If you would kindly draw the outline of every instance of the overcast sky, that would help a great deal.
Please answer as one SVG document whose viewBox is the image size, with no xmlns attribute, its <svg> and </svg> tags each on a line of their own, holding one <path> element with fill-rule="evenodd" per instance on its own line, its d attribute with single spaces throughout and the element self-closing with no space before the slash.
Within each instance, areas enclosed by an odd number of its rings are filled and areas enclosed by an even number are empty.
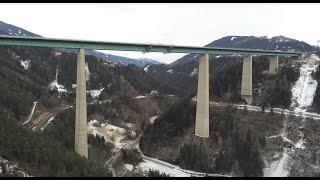
<svg viewBox="0 0 320 180">
<path fill-rule="evenodd" d="M 184 4 L 0 4 L 0 21 L 15 25 L 45 37 L 56 38 L 79 39 L 106 41 L 129 42 L 182 45 L 202 46 L 222 37 L 230 35 L 243 35 L 266 36 L 270 37 L 280 35 L 304 41 L 312 45 L 317 45 L 317 41 L 320 40 L 320 10 L 320 4 L 247 4 L 195 4 L 188 3 Z M 145 54 L 139 53 L 117 52 L 111 52 L 117 54 L 133 57 L 146 57 L 153 58 L 168 63 L 172 62 L 184 54 L 175 54 L 149 53 Z"/>
</svg>

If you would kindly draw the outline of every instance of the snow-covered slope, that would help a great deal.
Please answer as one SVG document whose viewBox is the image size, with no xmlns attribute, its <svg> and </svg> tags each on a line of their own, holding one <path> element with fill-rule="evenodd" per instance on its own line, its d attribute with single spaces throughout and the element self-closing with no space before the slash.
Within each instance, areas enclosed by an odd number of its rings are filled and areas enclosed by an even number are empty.
<svg viewBox="0 0 320 180">
<path fill-rule="evenodd" d="M 312 104 L 315 93 L 317 86 L 317 82 L 316 80 L 312 78 L 311 73 L 316 71 L 318 65 L 314 66 L 310 66 L 309 64 L 304 64 L 300 69 L 300 76 L 299 78 L 292 89 L 292 107 L 295 107 L 295 111 L 306 111 L 306 108 Z"/>
<path fill-rule="evenodd" d="M 67 92 L 67 91 L 64 86 L 59 84 L 58 81 L 58 67 L 57 65 L 55 79 L 53 82 L 51 82 L 49 86 L 50 90 L 52 90 L 56 89 L 59 93 L 62 92 Z"/>
<path fill-rule="evenodd" d="M 0 177 L 3 176 L 8 177 L 12 176 L 17 177 L 30 177 L 30 175 L 29 175 L 20 168 L 16 165 L 18 164 L 14 164 L 7 160 L 1 157 L 0 158 Z"/>
<path fill-rule="evenodd" d="M 292 89 L 292 102 L 291 106 L 296 113 L 306 112 L 308 107 L 312 105 L 313 100 L 317 86 L 317 81 L 312 78 L 311 73 L 316 71 L 318 65 L 314 66 L 307 64 L 303 64 L 300 70 L 300 77 L 296 82 Z M 280 177 L 284 177 L 288 176 L 294 160 L 290 154 L 295 154 L 296 149 L 305 149 L 304 142 L 305 144 L 304 136 L 304 132 L 299 129 L 303 129 L 305 123 L 306 118 L 304 117 L 301 118 L 301 125 L 298 129 L 299 135 L 299 140 L 296 142 L 292 142 L 287 136 L 288 132 L 287 123 L 288 115 L 286 115 L 286 121 L 285 119 L 284 124 L 281 135 L 283 141 L 292 144 L 293 148 L 284 147 L 283 150 L 282 155 L 280 159 L 275 161 L 268 164 L 264 171 L 264 176 Z"/>
<path fill-rule="evenodd" d="M 3 34 L 13 36 L 20 36 L 35 37 L 39 37 L 39 35 L 32 33 L 22 28 L 9 24 L 5 23 L 1 21 L 0 22 L 0 32 L 1 32 L 0 34 Z"/>
</svg>

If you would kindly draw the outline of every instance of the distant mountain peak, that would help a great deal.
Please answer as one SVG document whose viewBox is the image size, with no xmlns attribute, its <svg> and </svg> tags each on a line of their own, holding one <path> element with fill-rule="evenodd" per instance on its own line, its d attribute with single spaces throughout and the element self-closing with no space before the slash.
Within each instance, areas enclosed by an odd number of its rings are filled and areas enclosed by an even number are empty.
<svg viewBox="0 0 320 180">
<path fill-rule="evenodd" d="M 24 29 L 7 23 L 0 21 L 0 34 L 2 34 L 12 36 L 17 36 L 34 37 L 41 37 L 41 36 L 28 31 Z"/>
<path fill-rule="evenodd" d="M 279 36 L 275 36 L 270 39 L 273 40 L 274 40 L 278 42 L 285 42 L 294 41 L 298 41 L 294 39 L 293 39 L 280 35 Z"/>
</svg>

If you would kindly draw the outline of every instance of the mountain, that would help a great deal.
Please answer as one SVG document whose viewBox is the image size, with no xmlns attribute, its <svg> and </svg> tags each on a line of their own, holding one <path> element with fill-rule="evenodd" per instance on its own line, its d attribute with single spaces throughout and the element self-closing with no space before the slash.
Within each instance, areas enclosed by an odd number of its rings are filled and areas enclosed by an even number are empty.
<svg viewBox="0 0 320 180">
<path fill-rule="evenodd" d="M 160 114 L 179 98 L 177 91 L 169 86 L 158 81 L 148 74 L 141 68 L 130 62 L 131 58 L 126 58 L 127 64 L 106 61 L 106 55 L 97 51 L 87 50 L 86 62 L 87 112 L 90 129 L 90 122 L 97 122 L 109 128 L 112 124 L 112 128 L 106 132 L 104 127 L 98 130 L 107 135 L 102 139 L 98 136 L 93 136 L 94 130 L 88 138 L 89 147 L 88 149 L 89 159 L 81 158 L 74 150 L 74 146 L 76 78 L 76 50 L 17 46 L 0 46 L 0 145 L 0 176 L 17 176 L 5 167 L 7 162 L 25 171 L 31 176 L 112 176 L 108 168 L 103 168 L 106 161 L 113 156 L 112 151 L 119 147 L 117 135 L 121 138 L 121 144 L 139 136 L 141 127 L 151 118 Z M 1 22 L 1 34 L 20 36 L 40 36 L 20 28 Z M 153 61 L 149 59 L 133 60 L 146 64 Z M 120 136 L 118 130 L 112 131 L 116 127 L 121 130 Z M 118 173 L 127 171 L 114 170 Z M 111 56 L 115 59 L 122 57 L 116 56 Z M 102 58 L 96 57 L 98 53 Z"/>
<path fill-rule="evenodd" d="M 1 157 L 11 162 L 15 162 L 19 168 L 26 170 L 32 176 L 110 176 L 108 170 L 103 168 L 104 163 L 112 156 L 111 152 L 115 147 L 112 138 L 101 140 L 89 135 L 89 160 L 81 159 L 74 150 L 74 126 L 76 82 L 76 55 L 70 51 L 63 51 L 59 53 L 54 49 L 50 48 L 6 46 L 0 46 L 0 135 L 0 145 L 0 168 L 2 168 Z M 142 69 L 134 65 L 124 65 L 103 60 L 94 56 L 86 56 L 87 99 L 88 121 L 106 123 L 123 128 L 128 133 L 132 132 L 132 134 L 122 135 L 123 138 L 128 139 L 139 135 L 140 126 L 154 116 L 159 114 L 178 98 L 174 89 L 156 80 Z M 130 124 L 130 129 L 126 128 L 126 124 Z M 103 143 L 108 140 L 108 144 Z M 15 141 L 15 145 L 10 144 Z M 98 143 L 101 145 L 91 145 Z M 87 173 L 82 174 L 82 170 Z M 45 161 L 42 159 L 50 159 Z"/>
<path fill-rule="evenodd" d="M 87 49 L 86 54 L 95 56 L 101 59 L 120 63 L 124 65 L 134 64 L 135 65 L 139 67 L 144 67 L 145 65 L 152 64 L 162 64 L 161 62 L 154 60 L 145 58 L 137 59 L 120 56 L 112 55 L 113 54 L 108 54 L 93 50 L 88 50 Z M 28 31 L 22 28 L 9 24 L 0 21 L 0 35 L 18 36 L 33 37 L 43 37 L 39 35 Z M 64 49 L 57 49 L 57 51 L 64 51 Z M 76 50 L 71 50 L 72 52 L 76 52 Z"/>
<path fill-rule="evenodd" d="M 193 76 L 197 74 L 198 62 L 194 60 L 196 60 L 199 58 L 199 54 L 190 53 L 186 55 L 170 64 L 164 65 L 152 65 L 146 66 L 147 71 L 150 75 L 158 80 L 178 89 L 185 92 L 191 92 L 196 88 L 197 76 Z M 212 42 L 204 46 L 207 47 L 217 47 L 234 48 L 249 49 L 272 50 L 293 51 L 310 52 L 316 50 L 314 47 L 302 41 L 300 41 L 290 38 L 282 36 L 276 36 L 271 38 L 267 38 L 266 36 L 257 37 L 253 36 L 226 36 Z M 234 63 L 236 58 L 240 62 L 242 62 L 240 57 L 234 56 L 232 57 L 230 56 L 210 55 L 210 73 L 213 75 L 218 72 L 223 68 Z"/>
<path fill-rule="evenodd" d="M 107 54 L 105 57 L 107 61 L 117 62 L 126 65 L 130 64 L 134 64 L 138 66 L 139 67 L 143 67 L 149 64 L 163 64 L 163 63 L 151 59 L 145 58 L 134 59 L 125 57 L 117 56 L 111 54 Z"/>
<path fill-rule="evenodd" d="M 0 34 L 12 36 L 18 36 L 35 37 L 41 37 L 41 36 L 28 31 L 19 27 L 9 24 L 5 23 L 1 21 L 0 22 Z"/>
<path fill-rule="evenodd" d="M 314 47 L 306 43 L 307 42 L 300 41 L 283 36 L 277 36 L 270 38 L 263 36 L 258 37 L 252 36 L 227 36 L 222 38 L 221 38 L 210 43 L 204 46 L 205 47 L 213 47 L 234 48 L 247 49 L 268 50 L 272 50 L 291 51 L 310 52 L 315 50 Z M 185 56 L 170 64 L 171 65 L 179 64 L 180 63 L 185 63 L 194 60 L 196 56 L 196 54 L 189 54 Z"/>
</svg>

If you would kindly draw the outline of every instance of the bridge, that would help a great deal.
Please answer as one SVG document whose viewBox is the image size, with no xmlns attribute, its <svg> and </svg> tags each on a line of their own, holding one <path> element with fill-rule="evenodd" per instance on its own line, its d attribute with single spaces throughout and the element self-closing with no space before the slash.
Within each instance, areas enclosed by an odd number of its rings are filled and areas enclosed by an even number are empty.
<svg viewBox="0 0 320 180">
<path fill-rule="evenodd" d="M 301 59 L 304 54 L 301 52 L 270 51 L 247 49 L 220 48 L 216 47 L 172 46 L 174 45 L 153 44 L 148 44 L 126 43 L 112 42 L 92 41 L 65 39 L 60 39 L 22 37 L 0 36 L 0 45 L 19 46 L 45 47 L 50 48 L 55 48 L 78 49 L 77 60 L 77 78 L 76 101 L 75 132 L 75 150 L 78 154 L 87 158 L 88 156 L 87 131 L 87 113 L 86 90 L 85 67 L 85 49 L 96 50 L 107 50 L 128 51 L 151 52 L 174 53 L 194 53 L 200 55 L 199 60 L 198 80 L 197 99 L 196 117 L 195 126 L 195 135 L 204 138 L 209 137 L 209 54 L 218 55 L 239 55 L 243 56 L 242 84 L 241 85 L 241 95 L 248 105 L 252 103 L 252 56 L 269 56 L 269 74 L 276 74 L 278 70 L 278 66 L 279 56 L 300 58 Z"/>
</svg>

